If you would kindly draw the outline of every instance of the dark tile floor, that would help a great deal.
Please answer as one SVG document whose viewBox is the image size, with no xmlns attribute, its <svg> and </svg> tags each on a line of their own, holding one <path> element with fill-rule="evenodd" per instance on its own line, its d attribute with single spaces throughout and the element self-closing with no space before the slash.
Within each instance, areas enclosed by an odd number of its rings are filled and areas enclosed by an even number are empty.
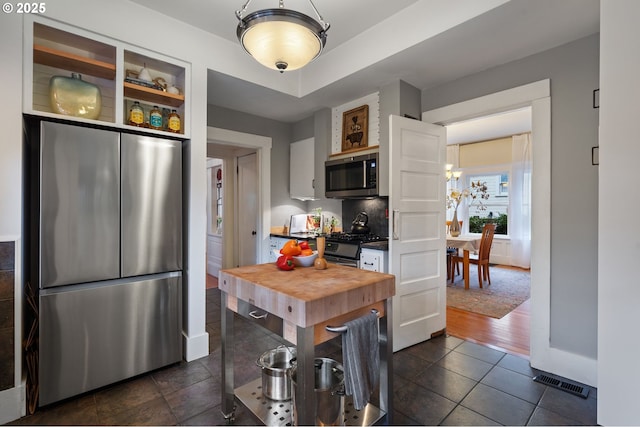
<svg viewBox="0 0 640 427">
<path fill-rule="evenodd" d="M 394 425 L 596 425 L 597 390 L 591 388 L 587 400 L 532 381 L 535 371 L 530 368 L 527 360 L 453 337 L 439 337 L 403 350 L 394 354 Z M 207 330 L 210 335 L 210 355 L 188 363 L 184 362 L 38 410 L 35 414 L 15 421 L 8 425 L 226 425 L 221 413 L 220 346 L 220 291 L 210 288 L 207 292 Z M 235 372 L 236 384 L 243 384 L 260 377 L 261 373 L 255 362 L 261 353 L 282 344 L 281 338 L 252 326 L 239 317 L 236 323 Z M 341 359 L 340 340 L 334 340 L 317 347 L 317 355 Z M 239 403 L 234 424 L 243 425 L 257 425 L 261 422 Z"/>
</svg>

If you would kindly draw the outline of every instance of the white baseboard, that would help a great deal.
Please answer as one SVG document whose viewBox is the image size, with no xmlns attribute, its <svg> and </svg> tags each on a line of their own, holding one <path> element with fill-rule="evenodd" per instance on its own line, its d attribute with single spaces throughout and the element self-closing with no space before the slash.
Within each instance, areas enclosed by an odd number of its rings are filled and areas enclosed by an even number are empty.
<svg viewBox="0 0 640 427">
<path fill-rule="evenodd" d="M 202 334 L 195 336 L 186 336 L 183 331 L 183 358 L 188 362 L 207 356 L 209 353 L 209 335 L 206 331 Z"/>
<path fill-rule="evenodd" d="M 4 424 L 18 419 L 26 415 L 25 385 L 21 385 L 20 386 L 5 390 L 0 391 L 0 424 Z"/>
<path fill-rule="evenodd" d="M 597 387 L 597 360 L 589 358 L 551 347 L 547 347 L 541 351 L 533 352 L 530 356 L 530 363 L 532 367 L 537 369 L 594 387 Z"/>
<path fill-rule="evenodd" d="M 490 258 L 490 263 L 494 264 L 505 265 L 511 266 L 511 259 L 509 256 L 491 255 Z"/>
</svg>

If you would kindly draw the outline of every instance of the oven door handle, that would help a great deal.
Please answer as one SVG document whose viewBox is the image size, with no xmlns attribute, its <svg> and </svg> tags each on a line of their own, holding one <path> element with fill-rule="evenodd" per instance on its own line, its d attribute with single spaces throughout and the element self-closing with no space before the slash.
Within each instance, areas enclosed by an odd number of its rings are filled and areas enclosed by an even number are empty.
<svg viewBox="0 0 640 427">
<path fill-rule="evenodd" d="M 344 266 L 358 268 L 357 262 L 353 261 L 355 262 L 335 262 L 333 263 L 339 265 Z"/>
<path fill-rule="evenodd" d="M 325 254 L 325 257 L 326 261 L 333 264 L 345 266 L 358 268 L 359 267 L 358 262 L 357 260 L 347 260 L 332 256 L 326 256 Z"/>
</svg>

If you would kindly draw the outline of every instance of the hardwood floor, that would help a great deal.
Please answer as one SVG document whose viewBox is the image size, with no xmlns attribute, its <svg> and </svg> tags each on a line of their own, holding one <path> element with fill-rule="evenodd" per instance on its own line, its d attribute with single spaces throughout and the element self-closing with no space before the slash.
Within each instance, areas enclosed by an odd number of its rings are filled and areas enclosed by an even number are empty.
<svg viewBox="0 0 640 427">
<path fill-rule="evenodd" d="M 453 308 L 447 306 L 447 333 L 452 336 L 485 345 L 509 353 L 528 358 L 530 353 L 530 300 L 527 300 L 513 311 L 500 319 L 493 318 Z"/>
<path fill-rule="evenodd" d="M 218 278 L 214 276 L 207 274 L 206 277 L 206 289 L 215 288 L 219 287 L 218 286 Z"/>
</svg>

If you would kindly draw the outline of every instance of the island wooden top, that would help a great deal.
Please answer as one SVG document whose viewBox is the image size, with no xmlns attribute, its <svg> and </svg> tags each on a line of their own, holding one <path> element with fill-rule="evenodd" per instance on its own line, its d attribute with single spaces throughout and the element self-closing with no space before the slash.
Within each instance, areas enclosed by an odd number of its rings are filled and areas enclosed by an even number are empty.
<svg viewBox="0 0 640 427">
<path fill-rule="evenodd" d="M 219 289 L 230 295 L 260 308 L 300 327 L 307 327 L 321 323 L 358 309 L 387 299 L 395 295 L 395 276 L 389 274 L 373 272 L 331 263 L 326 270 L 317 270 L 312 267 L 298 267 L 290 271 L 279 270 L 274 262 L 230 269 L 220 270 Z"/>
</svg>

